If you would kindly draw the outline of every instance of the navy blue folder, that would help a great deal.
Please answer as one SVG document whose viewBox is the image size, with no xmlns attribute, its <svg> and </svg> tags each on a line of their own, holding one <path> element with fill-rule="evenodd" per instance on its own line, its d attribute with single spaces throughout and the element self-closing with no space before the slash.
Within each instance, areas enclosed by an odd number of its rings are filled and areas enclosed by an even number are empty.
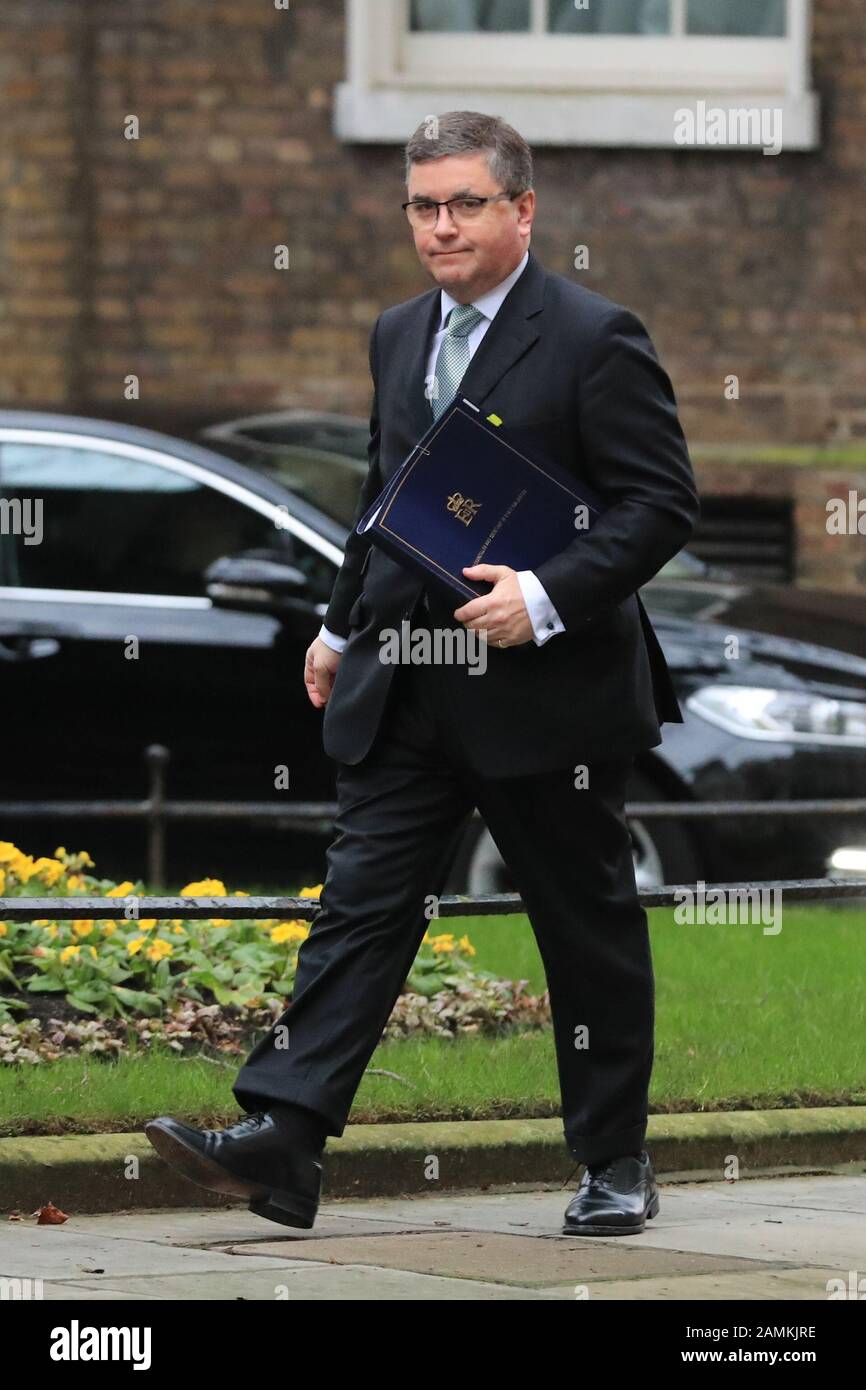
<svg viewBox="0 0 866 1390">
<path fill-rule="evenodd" d="M 479 408 L 460 397 L 429 428 L 358 523 L 357 532 L 366 535 L 399 562 L 422 573 L 452 598 L 455 593 L 465 600 L 488 593 L 493 585 L 463 576 L 462 567 L 481 563 L 502 564 L 517 570 L 531 570 L 590 529 L 606 507 L 588 487 L 551 460 L 534 461 L 507 439 L 507 427 L 484 418 Z"/>
</svg>

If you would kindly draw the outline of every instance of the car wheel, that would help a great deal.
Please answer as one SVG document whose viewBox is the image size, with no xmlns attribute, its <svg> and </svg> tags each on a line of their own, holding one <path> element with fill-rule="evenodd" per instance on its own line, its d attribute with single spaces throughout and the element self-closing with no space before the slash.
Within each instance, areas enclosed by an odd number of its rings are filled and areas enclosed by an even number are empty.
<svg viewBox="0 0 866 1390">
<path fill-rule="evenodd" d="M 695 882 L 700 874 L 699 858 L 693 838 L 687 827 L 665 819 L 641 820 L 631 819 L 629 823 L 632 838 L 636 885 L 640 890 L 661 885 Z M 516 887 L 506 864 L 487 827 L 479 817 L 473 817 L 457 853 L 445 891 L 450 894 L 466 894 L 471 896 L 516 892 Z M 668 799 L 643 773 L 635 772 L 629 784 L 628 801 L 663 801 Z"/>
</svg>

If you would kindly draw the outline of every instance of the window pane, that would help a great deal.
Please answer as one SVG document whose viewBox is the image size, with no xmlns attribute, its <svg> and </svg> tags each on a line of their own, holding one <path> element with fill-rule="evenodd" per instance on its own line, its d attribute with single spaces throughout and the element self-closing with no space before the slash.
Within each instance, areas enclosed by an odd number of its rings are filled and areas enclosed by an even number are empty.
<svg viewBox="0 0 866 1390">
<path fill-rule="evenodd" d="M 266 518 L 220 492 L 153 464 L 85 448 L 5 443 L 0 446 L 0 496 L 13 504 L 18 499 L 22 516 L 31 516 L 35 501 L 41 501 L 41 536 L 37 543 L 27 543 L 28 532 L 3 538 L 9 545 L 0 567 L 3 583 L 32 587 L 196 596 L 204 595 L 203 571 L 215 559 L 260 546 L 276 552 L 290 544 L 286 535 Z"/>
<path fill-rule="evenodd" d="M 549 29 L 556 32 L 630 34 L 662 34 L 670 32 L 670 0 L 588 0 L 587 8 L 577 8 L 573 0 L 549 0 Z"/>
<path fill-rule="evenodd" d="M 688 0 L 687 29 L 690 34 L 748 36 L 765 36 L 784 37 L 786 33 L 786 0 L 724 0 L 724 4 L 716 0 Z"/>
<path fill-rule="evenodd" d="M 413 31 L 465 31 L 524 32 L 530 28 L 530 0 L 412 0 L 410 26 Z"/>
<path fill-rule="evenodd" d="M 248 456 L 256 466 L 276 475 L 281 483 L 297 496 L 347 528 L 351 527 L 357 506 L 359 493 L 368 469 L 366 447 L 362 457 L 280 443 L 263 443 L 258 446 L 258 452 Z M 247 437 L 255 440 L 257 432 L 250 431 Z"/>
</svg>

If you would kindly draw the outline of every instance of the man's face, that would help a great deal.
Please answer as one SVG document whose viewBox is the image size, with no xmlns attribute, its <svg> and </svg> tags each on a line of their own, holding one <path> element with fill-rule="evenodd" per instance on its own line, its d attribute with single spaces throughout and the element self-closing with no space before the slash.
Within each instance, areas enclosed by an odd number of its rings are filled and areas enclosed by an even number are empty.
<svg viewBox="0 0 866 1390">
<path fill-rule="evenodd" d="M 504 280 L 521 261 L 529 243 L 535 204 L 535 192 L 528 191 L 512 201 L 503 200 L 487 204 L 472 222 L 455 223 L 449 209 L 440 206 L 436 223 L 429 228 L 411 228 L 420 260 L 437 282 L 461 303 L 468 303 Z M 411 166 L 407 199 L 426 198 L 441 202 L 457 196 L 488 196 L 503 192 L 491 175 L 486 153 L 462 156 L 448 156 Z"/>
</svg>

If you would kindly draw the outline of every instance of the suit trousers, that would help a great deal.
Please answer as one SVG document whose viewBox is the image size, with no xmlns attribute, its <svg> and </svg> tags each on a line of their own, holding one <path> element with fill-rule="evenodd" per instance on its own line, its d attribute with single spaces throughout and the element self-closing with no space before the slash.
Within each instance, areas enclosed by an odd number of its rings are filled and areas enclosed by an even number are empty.
<svg viewBox="0 0 866 1390">
<path fill-rule="evenodd" d="M 587 1163 L 643 1148 L 654 1047 L 654 981 L 647 919 L 636 893 L 632 847 L 623 807 L 633 757 L 592 762 L 580 787 L 573 766 L 537 775 L 483 777 L 472 769 L 448 706 L 447 671 L 439 665 L 398 665 L 378 732 L 366 757 L 356 765 L 336 763 L 338 810 L 318 912 L 300 949 L 292 1001 L 273 1029 L 254 1047 L 237 1076 L 232 1092 L 244 1111 L 261 1110 L 280 1102 L 304 1105 L 326 1120 L 328 1134 L 342 1135 L 359 1084 L 411 968 L 425 931 L 436 928 L 424 912 L 431 895 L 440 895 L 474 807 L 478 807 L 520 893 L 539 947 L 549 991 L 565 1141 L 576 1160 Z M 412 627 L 430 624 L 429 615 L 418 605 Z"/>
</svg>

